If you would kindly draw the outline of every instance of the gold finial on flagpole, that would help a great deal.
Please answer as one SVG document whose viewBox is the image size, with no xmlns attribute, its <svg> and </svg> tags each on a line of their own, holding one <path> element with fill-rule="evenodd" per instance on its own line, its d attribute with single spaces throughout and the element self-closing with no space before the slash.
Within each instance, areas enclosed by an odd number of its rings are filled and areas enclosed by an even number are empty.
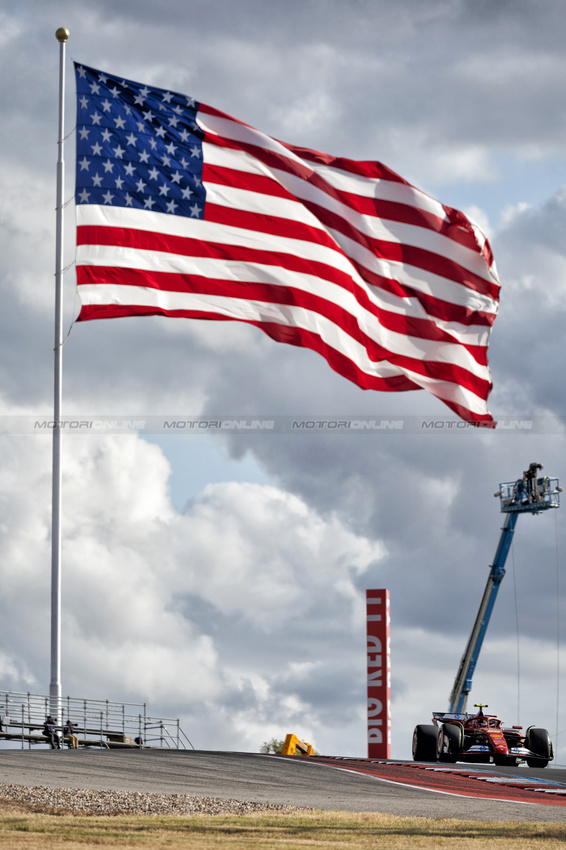
<svg viewBox="0 0 566 850">
<path fill-rule="evenodd" d="M 69 30 L 63 27 L 57 29 L 55 34 L 58 41 L 62 43 L 66 42 L 70 35 Z"/>
</svg>

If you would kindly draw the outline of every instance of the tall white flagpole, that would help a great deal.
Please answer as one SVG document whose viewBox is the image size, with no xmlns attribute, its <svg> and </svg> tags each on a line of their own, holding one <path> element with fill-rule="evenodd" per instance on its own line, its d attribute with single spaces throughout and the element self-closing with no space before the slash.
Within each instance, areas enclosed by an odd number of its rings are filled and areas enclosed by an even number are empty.
<svg viewBox="0 0 566 850">
<path fill-rule="evenodd" d="M 54 421 L 52 455 L 52 560 L 51 583 L 51 656 L 50 709 L 51 715 L 61 721 L 60 713 L 62 696 L 61 675 L 61 430 L 60 425 L 62 394 L 62 338 L 63 304 L 62 296 L 64 185 L 64 109 L 65 87 L 65 62 L 66 42 L 69 36 L 69 31 L 61 26 L 55 34 L 60 46 L 59 67 L 59 105 L 56 222 L 55 293 L 54 394 Z"/>
</svg>

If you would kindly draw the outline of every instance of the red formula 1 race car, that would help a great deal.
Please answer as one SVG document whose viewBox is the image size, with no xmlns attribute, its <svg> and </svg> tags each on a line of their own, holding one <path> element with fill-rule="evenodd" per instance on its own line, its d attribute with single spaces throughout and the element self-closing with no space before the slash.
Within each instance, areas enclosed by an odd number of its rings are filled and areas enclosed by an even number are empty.
<svg viewBox="0 0 566 850">
<path fill-rule="evenodd" d="M 483 709 L 487 705 L 475 705 L 479 710 L 477 715 L 433 712 L 433 725 L 419 725 L 415 728 L 413 738 L 413 760 L 418 761 L 437 761 L 453 763 L 459 761 L 479 763 L 492 763 L 503 766 L 516 766 L 525 761 L 531 767 L 546 767 L 553 758 L 553 749 L 548 731 L 541 728 L 529 727 L 524 735 L 520 726 L 504 727 L 501 720 L 494 716 L 484 714 Z"/>
</svg>

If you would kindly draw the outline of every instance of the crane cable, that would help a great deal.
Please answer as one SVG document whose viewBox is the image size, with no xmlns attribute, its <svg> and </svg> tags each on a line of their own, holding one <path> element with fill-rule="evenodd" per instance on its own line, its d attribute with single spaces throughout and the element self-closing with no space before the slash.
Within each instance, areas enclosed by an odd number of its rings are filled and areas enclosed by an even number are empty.
<svg viewBox="0 0 566 850">
<path fill-rule="evenodd" d="M 558 738 L 566 729 L 559 732 L 560 712 L 560 676 L 561 672 L 560 633 L 561 618 L 559 558 L 557 514 L 554 510 L 555 524 L 555 561 L 556 583 L 556 694 L 555 745 L 556 755 L 558 751 Z M 517 689 L 517 721 L 520 725 L 520 708 L 521 694 L 520 689 L 521 673 L 520 640 L 518 601 L 514 546 L 512 542 L 511 548 L 516 626 Z"/>
<path fill-rule="evenodd" d="M 559 720 L 560 700 L 560 623 L 561 617 L 560 594 L 559 550 L 558 549 L 558 528 L 556 512 L 554 512 L 555 520 L 555 542 L 556 564 L 556 724 L 555 747 L 558 753 Z"/>
<path fill-rule="evenodd" d="M 511 547 L 514 596 L 516 628 L 516 648 L 517 670 L 517 723 L 521 724 L 520 715 L 520 683 L 521 679 L 520 664 L 520 639 L 519 622 L 518 601 L 514 546 L 512 542 Z"/>
</svg>

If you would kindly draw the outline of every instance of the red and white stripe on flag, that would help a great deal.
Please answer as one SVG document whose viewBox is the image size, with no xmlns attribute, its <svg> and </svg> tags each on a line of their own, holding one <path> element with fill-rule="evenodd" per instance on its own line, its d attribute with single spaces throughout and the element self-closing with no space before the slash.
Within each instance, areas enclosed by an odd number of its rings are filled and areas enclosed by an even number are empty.
<svg viewBox="0 0 566 850">
<path fill-rule="evenodd" d="M 367 692 L 368 708 L 367 719 L 368 741 L 368 758 L 391 758 L 391 674 L 390 651 L 390 604 L 389 591 L 385 589 L 380 590 L 366 590 L 367 652 Z"/>
<path fill-rule="evenodd" d="M 479 227 L 462 213 L 442 205 L 379 163 L 352 161 L 285 144 L 213 108 L 200 104 L 194 121 L 202 133 L 202 183 L 206 196 L 203 216 L 197 218 L 103 203 L 77 202 L 77 278 L 82 307 L 78 321 L 123 316 L 159 314 L 172 317 L 241 321 L 256 325 L 275 340 L 316 350 L 337 372 L 364 389 L 386 391 L 428 390 L 469 423 L 494 427 L 486 404 L 492 385 L 487 360 L 489 334 L 498 309 L 499 284 L 489 244 Z M 130 170 L 143 145 L 134 142 L 127 149 Z"/>
</svg>

